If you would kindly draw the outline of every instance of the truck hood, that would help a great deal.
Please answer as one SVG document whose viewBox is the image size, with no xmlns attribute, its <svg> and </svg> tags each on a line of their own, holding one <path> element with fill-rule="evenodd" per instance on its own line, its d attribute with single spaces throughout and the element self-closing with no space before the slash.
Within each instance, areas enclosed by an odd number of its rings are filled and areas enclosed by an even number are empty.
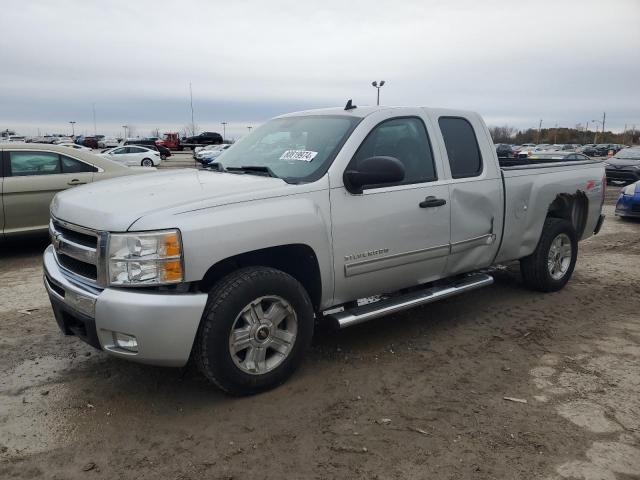
<svg viewBox="0 0 640 480">
<path fill-rule="evenodd" d="M 236 174 L 190 169 L 170 170 L 153 173 L 110 179 L 63 191 L 55 196 L 51 205 L 51 214 L 57 218 L 75 224 L 97 230 L 114 231 L 126 231 L 138 218 L 161 211 L 169 215 L 197 209 L 206 208 L 286 194 L 288 188 L 295 187 L 277 178 L 243 174 Z"/>
</svg>

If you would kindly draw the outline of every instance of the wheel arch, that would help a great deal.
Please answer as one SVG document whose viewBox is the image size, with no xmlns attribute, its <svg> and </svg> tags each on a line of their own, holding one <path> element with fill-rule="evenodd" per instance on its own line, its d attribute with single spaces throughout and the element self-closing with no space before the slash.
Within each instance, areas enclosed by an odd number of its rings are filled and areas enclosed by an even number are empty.
<svg viewBox="0 0 640 480">
<path fill-rule="evenodd" d="M 320 269 L 317 257 L 313 249 L 309 245 L 296 243 L 269 247 L 242 253 L 220 260 L 209 268 L 197 287 L 204 292 L 209 291 L 212 286 L 225 276 L 241 268 L 255 266 L 271 267 L 285 272 L 293 277 L 301 283 L 309 295 L 315 310 L 320 308 L 322 297 L 322 285 Z"/>
<path fill-rule="evenodd" d="M 588 216 L 589 204 L 588 198 L 584 192 L 579 190 L 574 194 L 568 194 L 564 193 L 558 194 L 554 200 L 549 206 L 547 212 L 547 217 L 560 218 L 571 222 L 576 232 L 578 239 L 581 239 L 584 233 Z"/>
</svg>

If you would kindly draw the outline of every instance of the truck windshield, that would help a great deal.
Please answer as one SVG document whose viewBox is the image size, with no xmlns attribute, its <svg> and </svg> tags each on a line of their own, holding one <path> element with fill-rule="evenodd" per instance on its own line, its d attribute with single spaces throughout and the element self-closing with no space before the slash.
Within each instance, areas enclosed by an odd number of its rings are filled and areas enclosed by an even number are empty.
<svg viewBox="0 0 640 480">
<path fill-rule="evenodd" d="M 252 174 L 262 174 L 266 171 L 291 183 L 295 183 L 315 181 L 324 175 L 346 139 L 359 122 L 360 118 L 336 115 L 316 116 L 299 116 L 273 119 L 253 131 L 219 156 L 217 160 L 224 168 L 234 172 Z"/>
</svg>

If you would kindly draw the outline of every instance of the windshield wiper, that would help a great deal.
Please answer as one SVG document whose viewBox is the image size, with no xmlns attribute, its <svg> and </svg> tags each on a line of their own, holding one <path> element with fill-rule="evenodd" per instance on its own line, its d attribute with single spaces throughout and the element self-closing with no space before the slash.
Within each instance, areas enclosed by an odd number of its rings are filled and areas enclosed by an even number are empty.
<svg viewBox="0 0 640 480">
<path fill-rule="evenodd" d="M 253 174 L 273 177 L 274 178 L 280 178 L 273 171 L 273 170 L 266 166 L 242 166 L 240 167 L 226 167 L 225 171 L 233 173 L 237 172 L 240 173 Z"/>
</svg>

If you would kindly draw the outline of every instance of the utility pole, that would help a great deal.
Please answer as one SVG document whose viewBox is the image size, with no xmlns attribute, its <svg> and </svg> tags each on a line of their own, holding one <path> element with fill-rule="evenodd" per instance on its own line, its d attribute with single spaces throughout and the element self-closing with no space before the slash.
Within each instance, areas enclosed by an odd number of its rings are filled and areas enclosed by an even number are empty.
<svg viewBox="0 0 640 480">
<path fill-rule="evenodd" d="M 557 144 L 557 135 L 558 123 L 556 122 L 554 130 L 554 144 Z"/>
<path fill-rule="evenodd" d="M 536 144 L 540 144 L 541 127 L 542 125 L 543 120 L 541 119 L 540 118 L 538 131 L 537 135 L 537 139 Z"/>
<path fill-rule="evenodd" d="M 192 88 L 192 84 L 190 81 L 189 85 L 190 93 L 190 100 L 191 114 L 192 134 L 194 137 L 196 134 L 195 129 L 194 116 L 193 101 Z"/>
<path fill-rule="evenodd" d="M 96 118 L 95 103 L 93 103 L 92 106 L 93 116 L 94 132 L 94 136 L 97 135 Z"/>
<path fill-rule="evenodd" d="M 379 107 L 380 103 L 380 89 L 385 85 L 385 81 L 383 80 L 382 80 L 378 83 L 377 81 L 373 81 L 371 85 L 377 89 L 377 104 Z"/>
<path fill-rule="evenodd" d="M 583 138 L 583 143 L 585 143 L 586 144 L 588 132 L 588 129 L 589 121 L 587 121 L 586 124 L 584 133 Z"/>
<path fill-rule="evenodd" d="M 602 129 L 603 139 L 604 137 L 605 127 L 606 113 L 607 112 L 603 112 Z"/>
<path fill-rule="evenodd" d="M 597 143 L 597 139 L 598 129 L 597 126 L 594 135 L 594 139 L 593 143 L 595 144 Z M 591 120 L 591 122 L 596 123 L 603 123 L 599 120 L 593 119 L 595 120 Z M 604 129 L 603 127 L 603 131 L 604 133 Z"/>
<path fill-rule="evenodd" d="M 124 134 L 123 139 L 126 140 L 127 138 L 127 125 L 123 125 L 122 127 L 124 130 Z"/>
<path fill-rule="evenodd" d="M 226 139 L 226 125 L 229 123 L 225 121 L 221 122 L 221 123 L 223 127 L 223 143 Z"/>
</svg>

